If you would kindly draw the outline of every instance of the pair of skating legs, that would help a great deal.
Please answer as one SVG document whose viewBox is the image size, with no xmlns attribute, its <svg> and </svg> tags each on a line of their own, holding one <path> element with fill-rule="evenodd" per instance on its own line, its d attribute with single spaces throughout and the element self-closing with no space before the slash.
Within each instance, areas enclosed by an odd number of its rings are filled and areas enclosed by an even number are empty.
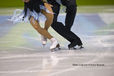
<svg viewBox="0 0 114 76">
<path fill-rule="evenodd" d="M 35 17 L 31 17 L 30 20 L 30 22 L 32 25 L 36 30 L 36 31 L 40 33 L 42 37 L 42 43 L 44 46 L 47 42 L 47 38 L 48 39 L 51 41 L 52 45 L 51 44 L 50 49 L 52 52 L 55 48 L 59 48 L 60 46 L 57 40 L 51 35 L 50 34 L 48 31 L 48 29 L 51 25 L 53 20 L 53 14 L 49 13 L 45 12 L 47 11 L 42 10 L 42 12 L 41 10 L 42 14 L 44 14 L 47 20 L 46 19 L 44 28 L 41 27 L 38 21 L 33 18 Z"/>
</svg>

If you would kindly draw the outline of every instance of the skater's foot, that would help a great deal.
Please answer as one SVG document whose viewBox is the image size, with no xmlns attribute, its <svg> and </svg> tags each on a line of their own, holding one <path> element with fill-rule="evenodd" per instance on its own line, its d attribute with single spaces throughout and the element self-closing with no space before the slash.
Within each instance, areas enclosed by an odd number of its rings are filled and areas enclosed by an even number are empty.
<svg viewBox="0 0 114 76">
<path fill-rule="evenodd" d="M 68 48 L 69 50 L 73 50 L 76 49 L 73 45 L 72 47 L 69 43 Z"/>
<path fill-rule="evenodd" d="M 60 50 L 61 49 L 59 44 L 57 44 L 55 48 L 51 48 L 51 50 L 50 48 L 51 52 L 57 51 L 57 49 Z"/>
<path fill-rule="evenodd" d="M 55 38 L 51 38 L 50 41 L 51 39 L 52 45 L 51 44 L 50 49 L 52 52 L 56 50 L 57 47 L 60 51 L 60 46 L 58 42 Z"/>
<path fill-rule="evenodd" d="M 41 41 L 43 46 L 45 46 L 47 42 L 47 38 L 41 35 Z"/>
<path fill-rule="evenodd" d="M 73 40 L 68 46 L 69 50 L 71 49 L 75 50 L 76 49 L 80 49 L 85 48 L 81 45 L 83 44 L 77 44 L 77 40 Z M 76 48 L 74 47 L 79 46 Z"/>
<path fill-rule="evenodd" d="M 78 44 L 76 42 L 78 41 L 74 40 L 68 45 L 69 50 L 72 49 L 77 49 L 74 47 Z"/>
<path fill-rule="evenodd" d="M 72 46 L 69 44 L 68 46 L 69 50 L 73 50 L 85 48 L 81 45 Z M 75 47 L 78 46 L 77 48 Z"/>
<path fill-rule="evenodd" d="M 79 47 L 79 49 L 85 48 L 81 45 L 77 47 Z"/>
</svg>

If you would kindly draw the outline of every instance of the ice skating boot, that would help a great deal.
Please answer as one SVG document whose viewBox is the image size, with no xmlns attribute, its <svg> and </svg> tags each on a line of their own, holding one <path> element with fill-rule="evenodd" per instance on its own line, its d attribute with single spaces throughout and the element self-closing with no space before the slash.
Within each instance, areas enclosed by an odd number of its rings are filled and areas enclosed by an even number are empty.
<svg viewBox="0 0 114 76">
<path fill-rule="evenodd" d="M 56 49 L 57 47 L 60 51 L 60 46 L 58 42 L 55 38 L 51 38 L 50 41 L 51 39 L 52 45 L 51 44 L 50 49 L 53 53 Z"/>
<path fill-rule="evenodd" d="M 85 48 L 81 45 L 78 45 L 79 50 L 80 49 Z"/>
<path fill-rule="evenodd" d="M 80 45 L 76 43 L 76 40 L 75 40 L 68 45 L 69 50 L 73 49 L 72 50 L 80 49 L 84 48 L 81 43 Z M 79 46 L 76 48 L 74 47 Z"/>
<path fill-rule="evenodd" d="M 81 45 L 72 46 L 70 43 L 68 46 L 69 50 L 73 50 L 85 48 Z M 77 47 L 76 48 L 76 46 L 77 46 Z"/>
<path fill-rule="evenodd" d="M 71 46 L 71 44 L 69 44 L 68 47 L 69 50 L 75 50 L 78 49 L 74 47 L 76 46 Z"/>
<path fill-rule="evenodd" d="M 47 42 L 47 38 L 41 35 L 41 41 L 43 46 L 45 46 Z"/>
</svg>

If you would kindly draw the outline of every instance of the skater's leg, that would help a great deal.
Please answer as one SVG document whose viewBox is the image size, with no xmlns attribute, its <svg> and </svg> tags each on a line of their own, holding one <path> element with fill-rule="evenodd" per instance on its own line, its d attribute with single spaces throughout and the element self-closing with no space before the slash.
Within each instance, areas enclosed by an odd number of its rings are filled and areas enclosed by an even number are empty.
<svg viewBox="0 0 114 76">
<path fill-rule="evenodd" d="M 37 31 L 38 32 L 42 35 L 49 39 L 53 38 L 53 36 L 51 36 L 49 32 L 46 31 L 48 30 L 41 28 L 41 27 L 39 23 L 38 24 L 38 20 L 37 22 L 32 16 L 30 19 L 30 22 L 32 25 Z"/>
<path fill-rule="evenodd" d="M 48 31 L 48 29 L 51 25 L 53 21 L 53 15 L 54 17 L 53 12 L 51 9 L 50 10 L 52 11 L 49 11 L 53 13 L 47 13 L 45 10 L 41 10 L 41 13 L 45 15 L 46 19 L 45 23 L 44 26 L 45 24 L 44 29 Z M 41 41 L 44 46 L 45 46 L 47 42 L 47 38 L 45 36 L 41 35 Z M 49 8 L 51 8 L 52 7 L 47 7 Z"/>
<path fill-rule="evenodd" d="M 69 0 L 69 1 L 66 1 L 66 3 L 67 5 L 65 5 L 67 7 L 66 12 L 67 14 L 66 14 L 66 19 L 65 19 L 65 27 L 66 27 L 66 29 L 68 29 L 70 31 L 73 24 L 77 10 L 76 0 Z M 82 45 L 82 42 L 81 39 L 75 34 L 72 31 L 73 34 L 71 36 L 74 37 L 74 40 L 71 42 L 71 44 L 68 45 L 72 47 L 72 46 L 75 46 L 76 44 L 80 46 Z M 73 34 L 75 35 L 73 36 Z M 75 36 L 75 37 L 74 37 Z M 73 39 L 73 38 L 72 39 Z"/>
<path fill-rule="evenodd" d="M 59 48 L 60 46 L 57 40 L 52 36 L 50 34 L 46 29 L 40 27 L 39 22 L 38 24 L 38 20 L 37 22 L 32 16 L 30 19 L 30 22 L 35 29 L 43 36 L 49 39 L 52 43 L 51 47 L 50 45 L 50 50 L 52 50 L 56 48 Z"/>
<path fill-rule="evenodd" d="M 44 29 L 48 30 L 48 29 L 51 25 L 52 24 L 54 15 L 51 13 L 47 13 L 46 11 L 42 10 L 41 12 L 45 15 L 46 19 Z"/>
<path fill-rule="evenodd" d="M 57 22 L 57 18 L 59 13 L 60 7 L 59 5 L 53 5 L 53 12 L 55 13 L 54 16 L 53 24 L 51 25 L 53 29 L 66 39 L 71 42 L 73 42 L 75 38 L 76 41 L 77 39 L 76 43 L 77 41 L 77 44 L 81 44 L 81 41 L 79 37 L 78 37 L 71 31 L 64 27 L 66 26 L 62 25 L 64 24 L 60 22 Z"/>
<path fill-rule="evenodd" d="M 76 45 L 82 45 L 82 42 L 80 38 L 75 34 L 71 31 L 65 28 L 64 26 L 61 22 L 57 22 L 56 24 L 53 24 L 57 26 L 53 26 L 54 30 L 55 28 L 57 32 L 66 39 L 72 43 L 72 42 L 76 42 L 72 44 L 75 46 Z M 57 30 L 57 28 L 58 28 L 58 29 Z"/>
<path fill-rule="evenodd" d="M 54 13 L 54 17 L 53 22 L 51 26 L 55 31 L 65 38 L 69 41 L 71 42 L 72 40 L 69 38 L 64 36 L 64 33 L 66 29 L 65 29 L 64 25 L 60 22 L 57 21 L 58 16 L 60 9 L 60 5 L 58 4 L 54 4 L 52 8 Z"/>
<path fill-rule="evenodd" d="M 75 45 L 81 45 L 82 43 L 81 41 L 80 38 L 71 31 L 69 29 L 65 28 L 65 26 L 63 25 L 63 23 L 60 22 L 57 22 L 57 17 L 58 17 L 59 11 L 60 10 L 60 5 L 57 5 L 57 4 L 53 4 L 53 7 L 52 8 L 53 8 L 53 11 L 55 14 L 54 14 L 54 20 L 53 20 L 53 24 L 51 25 L 53 29 L 60 34 L 61 36 L 63 36 L 65 39 L 67 39 L 68 41 L 72 43 L 75 40 Z M 53 2 L 54 3 L 54 2 Z M 74 44 L 73 45 L 74 45 Z"/>
<path fill-rule="evenodd" d="M 67 12 L 65 22 L 65 27 L 69 30 L 71 30 L 72 25 L 73 25 L 76 13 L 77 9 L 76 6 L 72 5 L 68 6 L 67 5 L 66 14 Z"/>
</svg>

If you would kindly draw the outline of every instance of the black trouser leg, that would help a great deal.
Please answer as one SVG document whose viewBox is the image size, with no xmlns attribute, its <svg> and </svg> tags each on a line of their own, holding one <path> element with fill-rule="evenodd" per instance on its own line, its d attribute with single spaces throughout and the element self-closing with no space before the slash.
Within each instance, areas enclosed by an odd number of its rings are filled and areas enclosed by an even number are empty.
<svg viewBox="0 0 114 76">
<path fill-rule="evenodd" d="M 77 9 L 76 6 L 70 5 L 71 6 L 67 6 L 66 13 L 67 13 L 66 16 L 65 23 L 65 27 L 70 30 L 71 30 L 71 28 L 73 24 L 75 17 Z"/>
<path fill-rule="evenodd" d="M 76 35 L 71 31 L 65 28 L 65 26 L 60 22 L 55 22 L 52 24 L 52 28 L 62 36 L 70 42 L 72 43 L 75 39 L 75 43 L 77 43 L 73 46 L 78 45 L 82 45 L 82 43 L 79 37 Z"/>
<path fill-rule="evenodd" d="M 64 23 L 58 22 L 57 23 L 57 19 L 60 9 L 60 5 L 56 5 L 58 4 L 52 6 L 54 7 L 52 8 L 54 13 L 56 13 L 54 15 L 54 19 L 52 25 L 51 25 L 54 30 L 66 39 L 70 42 L 74 41 L 72 40 L 74 39 L 69 38 L 67 33 L 64 32 L 67 30 L 63 24 Z"/>
<path fill-rule="evenodd" d="M 54 18 L 52 26 L 53 29 L 66 39 L 70 42 L 72 43 L 75 39 L 76 44 L 78 45 L 82 45 L 82 43 L 79 37 L 76 35 L 71 31 L 64 26 L 63 23 L 59 22 L 57 22 L 57 18 L 59 13 L 60 7 L 59 5 L 53 5 L 53 10 L 55 14 L 54 13 Z"/>
</svg>

